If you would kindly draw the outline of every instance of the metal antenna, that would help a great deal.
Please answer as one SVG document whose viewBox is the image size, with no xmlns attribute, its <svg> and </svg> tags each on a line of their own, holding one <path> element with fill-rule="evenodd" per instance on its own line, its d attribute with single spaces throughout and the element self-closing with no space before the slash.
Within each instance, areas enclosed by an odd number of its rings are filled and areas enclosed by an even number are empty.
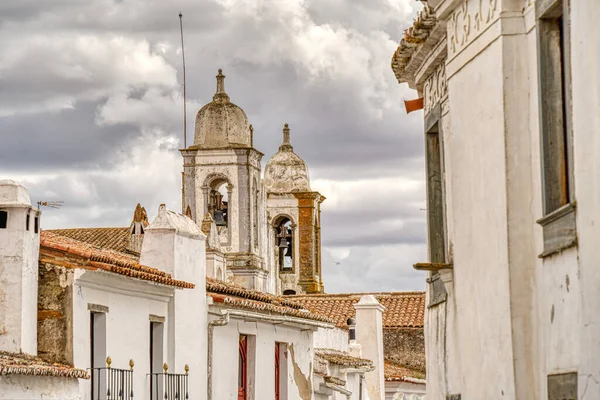
<svg viewBox="0 0 600 400">
<path fill-rule="evenodd" d="M 48 207 L 56 209 L 62 208 L 64 201 L 37 201 L 38 209 L 39 210 L 41 206 Z"/>
<path fill-rule="evenodd" d="M 183 71 L 183 119 L 184 124 L 183 128 L 184 138 L 184 148 L 187 148 L 187 135 L 186 100 L 186 80 L 185 59 L 184 46 L 182 20 L 182 14 L 180 11 L 179 15 L 180 23 L 181 43 L 182 49 Z"/>
</svg>

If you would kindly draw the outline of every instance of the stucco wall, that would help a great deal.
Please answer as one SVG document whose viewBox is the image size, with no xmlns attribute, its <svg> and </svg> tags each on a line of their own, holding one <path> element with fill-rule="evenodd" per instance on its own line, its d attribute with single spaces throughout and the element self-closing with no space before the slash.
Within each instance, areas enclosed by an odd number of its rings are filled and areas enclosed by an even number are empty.
<svg viewBox="0 0 600 400">
<path fill-rule="evenodd" d="M 76 400 L 80 399 L 78 384 L 77 378 L 65 378 L 37 376 L 11 375 L 9 376 L 0 376 L 0 400 L 28 400 L 37 399 L 60 400 Z"/>
<path fill-rule="evenodd" d="M 332 329 L 318 328 L 318 330 L 314 333 L 313 338 L 314 348 L 322 348 L 338 350 L 343 351 L 348 351 L 348 331 L 344 329 L 336 328 Z"/>
<path fill-rule="evenodd" d="M 254 386 L 248 399 L 253 400 L 270 399 L 274 397 L 275 384 L 274 359 L 274 350 L 275 342 L 288 343 L 288 350 L 286 362 L 287 376 L 287 391 L 289 400 L 310 400 L 312 395 L 312 356 L 313 352 L 312 337 L 312 331 L 261 322 L 246 322 L 232 317 L 228 325 L 214 328 L 213 363 L 213 400 L 237 400 L 238 378 L 239 334 L 251 335 L 256 338 L 256 346 L 254 355 L 250 354 L 250 360 L 254 359 L 254 378 L 250 373 L 250 365 L 253 361 L 249 361 L 249 378 Z"/>
</svg>

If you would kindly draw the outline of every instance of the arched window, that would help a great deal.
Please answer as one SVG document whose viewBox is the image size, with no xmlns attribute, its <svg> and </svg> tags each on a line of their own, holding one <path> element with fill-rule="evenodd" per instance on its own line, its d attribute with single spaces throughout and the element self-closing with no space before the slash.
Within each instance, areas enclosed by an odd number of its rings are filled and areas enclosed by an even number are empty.
<svg viewBox="0 0 600 400">
<path fill-rule="evenodd" d="M 291 220 L 287 217 L 283 217 L 276 226 L 275 244 L 277 251 L 279 270 L 282 272 L 293 272 L 294 266 L 294 247 L 293 228 Z"/>
<path fill-rule="evenodd" d="M 296 291 L 294 290 L 288 289 L 283 292 L 283 295 L 296 295 Z"/>
<path fill-rule="evenodd" d="M 219 179 L 212 182 L 209 187 L 208 211 L 212 216 L 218 228 L 228 226 L 228 199 L 227 182 L 221 179 Z"/>
</svg>

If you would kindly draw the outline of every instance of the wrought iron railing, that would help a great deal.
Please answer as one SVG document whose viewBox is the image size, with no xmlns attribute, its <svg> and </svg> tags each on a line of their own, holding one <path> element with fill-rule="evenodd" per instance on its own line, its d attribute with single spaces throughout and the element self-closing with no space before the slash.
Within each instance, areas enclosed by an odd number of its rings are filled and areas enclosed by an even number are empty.
<svg viewBox="0 0 600 400">
<path fill-rule="evenodd" d="M 168 373 L 168 367 L 167 363 L 164 363 L 163 368 L 163 372 L 159 373 L 153 373 L 149 374 L 151 378 L 151 389 L 151 400 L 189 400 L 189 388 L 188 384 L 189 370 L 187 363 L 184 368 L 185 373 L 181 374 Z"/>
<path fill-rule="evenodd" d="M 133 389 L 133 372 L 134 364 L 133 359 L 129 361 L 130 370 L 113 368 L 111 366 L 112 361 L 110 357 L 106 358 L 106 367 L 90 368 L 92 383 L 92 400 L 133 400 L 134 396 Z"/>
</svg>

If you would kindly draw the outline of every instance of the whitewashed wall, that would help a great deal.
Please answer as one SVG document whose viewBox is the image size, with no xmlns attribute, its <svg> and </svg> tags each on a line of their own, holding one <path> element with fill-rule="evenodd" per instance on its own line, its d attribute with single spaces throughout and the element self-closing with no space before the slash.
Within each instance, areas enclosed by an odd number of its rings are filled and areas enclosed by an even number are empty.
<svg viewBox="0 0 600 400">
<path fill-rule="evenodd" d="M 318 330 L 314 333 L 313 338 L 314 348 L 322 348 L 338 350 L 343 351 L 348 351 L 348 331 L 343 329 L 337 328 L 332 329 L 318 328 Z"/>
<path fill-rule="evenodd" d="M 238 380 L 239 334 L 253 335 L 256 339 L 255 359 L 255 379 L 251 378 L 249 365 L 249 379 L 254 382 L 254 387 L 249 395 L 248 400 L 265 400 L 274 398 L 275 383 L 274 354 L 275 342 L 288 343 L 287 371 L 287 391 L 289 400 L 310 400 L 312 396 L 312 360 L 313 356 L 312 331 L 272 324 L 265 322 L 248 322 L 232 317 L 228 325 L 220 327 L 215 327 L 214 333 L 213 356 L 213 400 L 237 400 Z M 214 320 L 214 315 L 208 317 Z"/>
<path fill-rule="evenodd" d="M 68 378 L 16 375 L 0 376 L 0 400 L 30 400 L 34 399 L 55 400 L 79 400 L 80 398 L 78 383 L 78 379 L 74 378 Z"/>
</svg>

